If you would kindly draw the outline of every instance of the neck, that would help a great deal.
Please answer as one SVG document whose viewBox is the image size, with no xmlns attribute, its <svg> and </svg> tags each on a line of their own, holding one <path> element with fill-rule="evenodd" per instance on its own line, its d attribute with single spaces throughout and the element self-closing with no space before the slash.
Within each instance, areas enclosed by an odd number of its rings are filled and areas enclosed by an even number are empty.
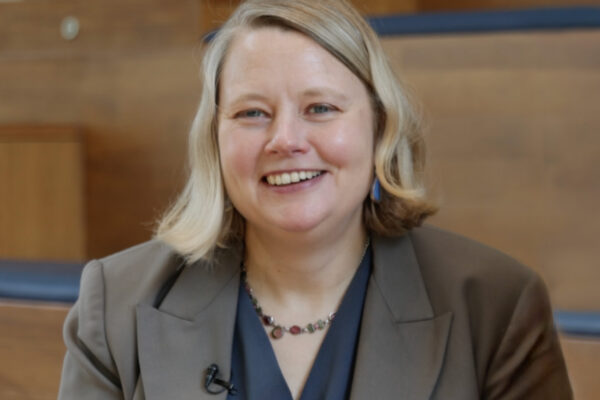
<svg viewBox="0 0 600 400">
<path fill-rule="evenodd" d="M 306 235 L 291 238 L 278 235 L 266 235 L 249 228 L 246 233 L 246 260 L 247 278 L 262 306 L 280 318 L 283 310 L 291 319 L 294 314 L 303 316 L 309 319 L 309 314 L 325 315 L 336 309 L 361 260 L 367 236 L 361 221 L 353 227 L 347 227 L 334 234 L 313 237 Z"/>
</svg>

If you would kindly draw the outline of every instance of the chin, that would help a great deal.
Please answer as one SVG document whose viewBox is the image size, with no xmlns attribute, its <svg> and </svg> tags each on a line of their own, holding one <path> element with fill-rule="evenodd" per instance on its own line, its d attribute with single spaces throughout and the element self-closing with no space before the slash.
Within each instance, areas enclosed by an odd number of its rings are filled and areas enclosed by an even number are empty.
<svg viewBox="0 0 600 400">
<path fill-rule="evenodd" d="M 279 215 L 273 219 L 267 220 L 267 222 L 270 226 L 275 227 L 281 231 L 292 233 L 308 233 L 322 225 L 327 220 L 326 215 L 320 212 L 315 213 L 313 209 L 311 212 L 301 213 L 284 213 L 284 215 Z"/>
<path fill-rule="evenodd" d="M 278 224 L 276 225 L 280 230 L 291 233 L 298 233 L 309 232 L 311 231 L 320 225 L 320 223 L 316 221 L 304 220 L 300 220 L 296 221 L 287 221 L 284 223 Z"/>
</svg>

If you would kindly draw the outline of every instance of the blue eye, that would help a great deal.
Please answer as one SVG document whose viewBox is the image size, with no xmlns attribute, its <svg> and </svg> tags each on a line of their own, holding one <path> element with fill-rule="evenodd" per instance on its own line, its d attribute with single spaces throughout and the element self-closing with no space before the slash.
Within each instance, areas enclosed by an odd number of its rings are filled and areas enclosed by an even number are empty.
<svg viewBox="0 0 600 400">
<path fill-rule="evenodd" d="M 314 114 L 322 114 L 330 112 L 334 110 L 332 106 L 325 104 L 316 104 L 309 107 L 309 113 Z"/>
<path fill-rule="evenodd" d="M 266 114 L 262 111 L 257 109 L 248 109 L 250 110 L 245 110 L 237 113 L 235 117 L 248 118 L 256 118 L 264 116 Z"/>
</svg>

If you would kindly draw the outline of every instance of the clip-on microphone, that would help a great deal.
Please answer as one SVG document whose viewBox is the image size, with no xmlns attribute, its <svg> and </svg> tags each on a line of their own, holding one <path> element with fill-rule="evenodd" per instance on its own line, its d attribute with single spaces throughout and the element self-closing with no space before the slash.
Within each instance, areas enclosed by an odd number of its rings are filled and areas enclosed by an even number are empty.
<svg viewBox="0 0 600 400">
<path fill-rule="evenodd" d="M 238 392 L 237 391 L 232 383 L 223 380 L 217 377 L 219 373 L 219 369 L 216 364 L 212 364 L 207 368 L 206 373 L 205 382 L 204 386 L 208 393 L 213 394 L 219 394 L 226 390 L 227 390 L 229 394 L 234 395 Z M 209 387 L 213 384 L 217 385 L 222 387 L 219 389 L 212 389 Z"/>
</svg>

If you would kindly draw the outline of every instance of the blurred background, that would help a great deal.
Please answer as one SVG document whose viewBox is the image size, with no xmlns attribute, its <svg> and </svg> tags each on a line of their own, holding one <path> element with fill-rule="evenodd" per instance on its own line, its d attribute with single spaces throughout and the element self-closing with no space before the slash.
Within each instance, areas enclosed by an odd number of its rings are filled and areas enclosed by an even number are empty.
<svg viewBox="0 0 600 400">
<path fill-rule="evenodd" d="M 183 186 L 186 176 L 187 136 L 199 97 L 200 82 L 198 72 L 203 38 L 222 23 L 239 2 L 230 0 L 103 0 L 0 0 L 0 361 L 0 399 L 55 399 L 63 353 L 60 328 L 68 307 L 77 296 L 78 273 L 86 259 L 101 257 L 149 239 L 157 219 Z M 584 329 L 563 330 L 563 344 L 577 394 L 580 399 L 597 398 L 600 388 L 594 373 L 600 365 L 597 313 L 600 309 L 600 214 L 596 209 L 600 195 L 600 0 L 452 0 L 353 0 L 380 33 L 391 62 L 423 112 L 429 155 L 429 182 L 441 210 L 429 223 L 469 236 L 510 254 L 539 272 L 547 284 L 560 321 L 583 321 Z"/>
</svg>

